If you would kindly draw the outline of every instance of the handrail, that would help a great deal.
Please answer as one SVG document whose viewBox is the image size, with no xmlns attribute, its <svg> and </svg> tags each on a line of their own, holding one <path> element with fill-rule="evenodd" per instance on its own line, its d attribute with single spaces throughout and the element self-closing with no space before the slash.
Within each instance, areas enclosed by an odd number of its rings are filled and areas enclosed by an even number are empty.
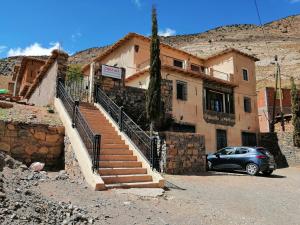
<svg viewBox="0 0 300 225">
<path fill-rule="evenodd" d="M 98 173 L 99 169 L 99 163 L 101 140 L 101 135 L 97 134 L 95 134 L 82 114 L 80 110 L 79 103 L 79 101 L 74 101 L 70 95 L 67 92 L 64 86 L 64 83 L 60 80 L 58 80 L 57 85 L 57 93 L 56 97 L 61 99 L 62 102 L 67 112 L 71 118 L 72 120 L 72 127 L 77 129 L 78 132 L 86 148 L 92 162 L 92 168 L 93 172 L 97 171 Z"/>
<path fill-rule="evenodd" d="M 156 139 L 151 137 L 136 124 L 124 111 L 122 106 L 120 107 L 109 98 L 105 93 L 99 86 L 95 85 L 94 100 L 95 102 L 100 104 L 103 108 L 119 126 L 120 131 L 124 133 L 135 145 L 145 157 L 148 161 L 153 169 L 159 170 L 159 160 L 157 155 L 157 151 L 154 150 L 157 148 Z"/>
</svg>

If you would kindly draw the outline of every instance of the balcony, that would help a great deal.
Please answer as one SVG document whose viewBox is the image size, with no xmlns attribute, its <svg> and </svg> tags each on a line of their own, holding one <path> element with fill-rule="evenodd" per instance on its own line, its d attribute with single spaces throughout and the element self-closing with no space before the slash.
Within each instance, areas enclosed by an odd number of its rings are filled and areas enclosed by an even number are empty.
<svg viewBox="0 0 300 225">
<path fill-rule="evenodd" d="M 223 125 L 228 126 L 234 126 L 235 124 L 235 114 L 231 114 L 222 112 L 218 112 L 210 110 L 204 110 L 203 116 L 205 121 L 208 123 Z"/>
<path fill-rule="evenodd" d="M 177 69 L 196 74 L 207 76 L 207 78 L 214 78 L 218 80 L 224 81 L 232 83 L 234 82 L 233 78 L 233 74 L 227 73 L 213 69 L 214 68 L 204 68 L 200 65 L 191 64 L 187 61 L 182 61 L 184 60 L 174 58 L 166 55 L 160 55 L 161 63 L 162 66 L 167 66 L 172 67 L 175 69 Z M 137 65 L 136 73 L 137 72 L 150 68 L 150 59 L 148 59 L 144 61 L 138 64 Z M 173 62 L 177 62 L 177 66 L 173 64 L 176 64 Z M 194 69 L 199 67 L 199 70 Z M 193 70 L 192 68 L 193 65 Z"/>
</svg>

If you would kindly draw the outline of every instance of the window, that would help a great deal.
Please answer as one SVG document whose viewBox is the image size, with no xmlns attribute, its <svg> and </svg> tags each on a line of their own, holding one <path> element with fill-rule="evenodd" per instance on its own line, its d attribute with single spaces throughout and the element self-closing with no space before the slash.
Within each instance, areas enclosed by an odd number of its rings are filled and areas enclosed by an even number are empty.
<svg viewBox="0 0 300 225">
<path fill-rule="evenodd" d="M 257 145 L 256 133 L 244 132 L 242 132 L 242 145 L 245 146 L 253 147 Z"/>
<path fill-rule="evenodd" d="M 227 134 L 226 130 L 217 129 L 216 132 L 217 149 L 221 149 L 227 147 Z"/>
<path fill-rule="evenodd" d="M 176 81 L 177 97 L 177 99 L 182 100 L 187 100 L 187 83 L 182 81 Z"/>
<path fill-rule="evenodd" d="M 137 54 L 139 51 L 139 45 L 134 45 L 134 49 Z"/>
<path fill-rule="evenodd" d="M 250 151 L 246 148 L 238 148 L 235 153 L 236 154 L 245 154 L 249 152 Z"/>
<path fill-rule="evenodd" d="M 234 154 L 234 148 L 227 147 L 227 148 L 222 149 L 217 152 L 218 153 L 221 155 L 230 155 Z"/>
<path fill-rule="evenodd" d="M 223 93 L 208 89 L 205 89 L 206 111 L 207 110 L 209 110 L 217 112 L 222 112 L 232 114 L 234 114 L 234 107 L 233 94 L 231 93 Z"/>
<path fill-rule="evenodd" d="M 247 97 L 244 97 L 244 111 L 250 113 L 251 111 L 251 99 Z"/>
<path fill-rule="evenodd" d="M 173 65 L 177 67 L 183 68 L 183 61 L 178 60 L 174 59 L 173 61 Z"/>
<path fill-rule="evenodd" d="M 192 64 L 191 65 L 191 70 L 195 72 L 200 72 L 200 67 L 196 65 Z"/>
<path fill-rule="evenodd" d="M 248 81 L 248 70 L 246 69 L 242 69 L 243 79 L 247 81 Z"/>
</svg>

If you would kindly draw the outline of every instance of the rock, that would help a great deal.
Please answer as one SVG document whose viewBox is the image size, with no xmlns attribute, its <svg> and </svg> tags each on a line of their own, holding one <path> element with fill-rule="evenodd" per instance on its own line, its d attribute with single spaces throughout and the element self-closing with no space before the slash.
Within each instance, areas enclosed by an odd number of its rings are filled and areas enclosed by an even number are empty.
<svg viewBox="0 0 300 225">
<path fill-rule="evenodd" d="M 45 165 L 44 163 L 36 162 L 35 162 L 31 164 L 29 168 L 33 171 L 36 172 L 43 170 L 43 169 Z"/>
<path fill-rule="evenodd" d="M 6 198 L 6 194 L 0 191 L 0 199 L 3 201 L 4 198 Z"/>
</svg>

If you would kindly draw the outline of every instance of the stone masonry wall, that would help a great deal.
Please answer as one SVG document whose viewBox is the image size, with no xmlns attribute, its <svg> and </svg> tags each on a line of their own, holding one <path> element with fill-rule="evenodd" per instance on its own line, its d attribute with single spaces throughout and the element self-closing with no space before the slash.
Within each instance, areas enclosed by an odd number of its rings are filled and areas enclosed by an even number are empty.
<svg viewBox="0 0 300 225">
<path fill-rule="evenodd" d="M 162 162 L 163 172 L 170 174 L 189 174 L 206 171 L 206 164 L 205 141 L 204 136 L 198 134 L 190 133 L 168 132 L 163 132 L 159 134 L 162 144 L 161 146 L 162 150 Z"/>
<path fill-rule="evenodd" d="M 281 132 L 283 131 L 278 131 L 275 133 L 261 133 L 259 136 L 260 145 L 268 149 L 275 157 L 276 162 L 279 166 L 280 167 L 286 167 L 287 165 L 291 166 L 296 165 L 300 165 L 300 148 L 294 147 L 293 144 L 293 134 L 291 131 Z"/>
<path fill-rule="evenodd" d="M 48 166 L 60 166 L 62 162 L 62 155 L 64 144 L 64 126 L 53 126 L 42 124 L 31 124 L 19 122 L 0 121 L 0 151 L 3 151 L 10 155 L 14 158 L 21 161 L 27 165 L 33 162 L 44 162 Z"/>
<path fill-rule="evenodd" d="M 118 105 L 124 107 L 124 111 L 138 124 L 144 129 L 147 129 L 149 122 L 146 117 L 146 90 L 144 89 L 132 87 L 127 86 L 123 87 L 119 85 L 111 86 L 108 89 L 108 85 L 104 89 L 107 95 Z M 163 106 L 166 115 L 165 116 L 166 118 L 171 116 L 172 112 L 172 81 L 166 80 L 162 80 L 161 91 Z"/>
</svg>

